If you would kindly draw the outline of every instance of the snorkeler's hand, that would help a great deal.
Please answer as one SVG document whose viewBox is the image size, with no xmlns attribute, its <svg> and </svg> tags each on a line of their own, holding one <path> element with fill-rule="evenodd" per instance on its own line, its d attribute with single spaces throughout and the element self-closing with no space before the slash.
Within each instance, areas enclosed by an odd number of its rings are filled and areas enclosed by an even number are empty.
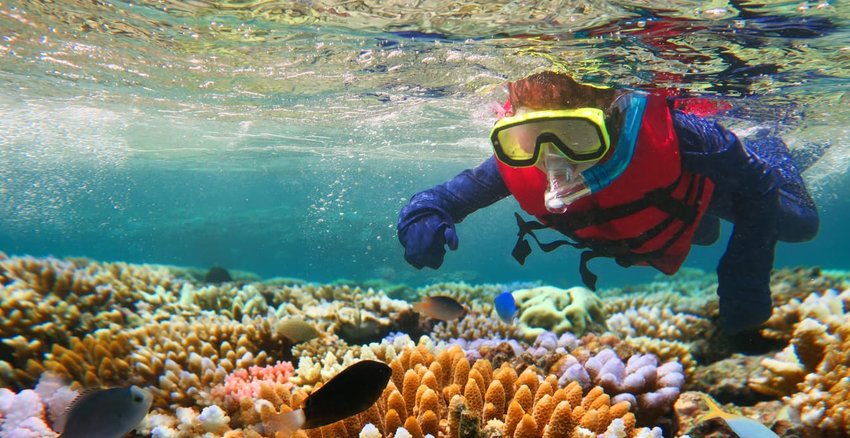
<svg viewBox="0 0 850 438">
<path fill-rule="evenodd" d="M 405 249 L 405 260 L 417 269 L 421 269 L 426 266 L 435 269 L 439 268 L 442 264 L 445 253 L 445 246 L 448 245 L 449 249 L 454 250 L 458 249 L 458 239 L 453 222 L 436 213 L 420 214 L 413 218 L 400 218 L 400 225 L 398 231 L 399 240 Z"/>
</svg>

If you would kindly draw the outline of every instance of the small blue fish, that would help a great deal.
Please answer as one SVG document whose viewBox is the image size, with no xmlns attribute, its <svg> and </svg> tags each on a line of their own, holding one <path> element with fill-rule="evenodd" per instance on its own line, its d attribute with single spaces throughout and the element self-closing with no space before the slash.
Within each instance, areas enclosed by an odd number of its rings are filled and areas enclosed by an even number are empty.
<svg viewBox="0 0 850 438">
<path fill-rule="evenodd" d="M 698 422 L 702 422 L 714 418 L 722 418 L 734 432 L 741 438 L 778 438 L 777 434 L 759 422 L 753 419 L 739 415 L 725 412 L 707 395 L 701 394 L 709 409 L 707 413 L 700 417 Z"/>
<path fill-rule="evenodd" d="M 511 292 L 506 291 L 498 295 L 494 300 L 495 306 L 497 313 L 502 320 L 507 323 L 512 323 L 517 313 L 517 307 L 515 299 Z"/>
</svg>

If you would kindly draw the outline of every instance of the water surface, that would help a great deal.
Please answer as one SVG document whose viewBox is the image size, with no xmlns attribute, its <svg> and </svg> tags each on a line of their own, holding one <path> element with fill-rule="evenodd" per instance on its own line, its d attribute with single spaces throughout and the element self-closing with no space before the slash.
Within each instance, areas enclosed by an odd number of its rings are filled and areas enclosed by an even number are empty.
<svg viewBox="0 0 850 438">
<path fill-rule="evenodd" d="M 509 255 L 515 236 L 512 199 L 472 216 L 458 226 L 461 244 L 439 271 L 416 271 L 404 263 L 394 227 L 398 210 L 411 195 L 482 161 L 490 154 L 486 139 L 502 83 L 548 67 L 564 68 L 583 79 L 636 88 L 675 87 L 683 93 L 727 100 L 735 107 L 721 116 L 723 122 L 744 134 L 759 126 L 775 130 L 801 155 L 813 144 L 831 143 L 828 153 L 804 174 L 824 216 L 821 235 L 811 243 L 779 246 L 777 265 L 850 266 L 850 244 L 847 164 L 850 153 L 850 4 L 843 2 L 668 2 L 662 10 L 644 1 L 454 2 L 439 1 L 253 2 L 232 1 L 74 2 L 13 1 L 0 3 L 0 249 L 11 254 L 55 255 L 207 267 L 212 264 L 253 271 L 265 276 L 293 276 L 318 281 L 377 278 L 416 284 L 441 280 L 495 281 L 538 280 L 561 285 L 577 283 L 577 252 L 566 250 L 546 256 L 535 253 L 522 268 Z M 593 261 L 604 287 L 654 276 L 650 269 L 623 270 L 605 261 Z M 724 244 L 694 250 L 686 265 L 712 271 Z"/>
</svg>

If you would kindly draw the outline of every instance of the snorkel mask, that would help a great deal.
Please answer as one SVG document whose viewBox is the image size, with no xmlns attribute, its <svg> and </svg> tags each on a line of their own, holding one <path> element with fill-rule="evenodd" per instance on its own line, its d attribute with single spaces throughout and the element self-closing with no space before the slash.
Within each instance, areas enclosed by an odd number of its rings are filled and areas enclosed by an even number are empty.
<svg viewBox="0 0 850 438">
<path fill-rule="evenodd" d="M 546 209 L 553 213 L 562 213 L 576 200 L 591 193 L 579 170 L 594 164 L 606 154 L 611 146 L 604 120 L 604 112 L 596 108 L 582 108 L 569 110 L 554 110 L 534 111 L 510 117 L 505 117 L 496 122 L 490 134 L 490 138 L 497 159 L 512 167 L 523 167 L 538 166 L 546 173 L 548 183 L 544 198 Z"/>
<path fill-rule="evenodd" d="M 598 163 L 610 150 L 610 141 L 605 124 L 603 111 L 596 108 L 534 111 L 498 120 L 491 131 L 490 138 L 496 158 L 508 166 L 517 167 L 540 166 L 546 173 L 548 182 L 544 199 L 547 210 L 553 213 L 563 213 L 576 200 L 605 188 L 625 171 L 631 161 L 646 104 L 646 94 L 638 92 L 633 92 L 619 97 L 615 103 L 624 116 L 616 147 L 604 163 Z"/>
</svg>

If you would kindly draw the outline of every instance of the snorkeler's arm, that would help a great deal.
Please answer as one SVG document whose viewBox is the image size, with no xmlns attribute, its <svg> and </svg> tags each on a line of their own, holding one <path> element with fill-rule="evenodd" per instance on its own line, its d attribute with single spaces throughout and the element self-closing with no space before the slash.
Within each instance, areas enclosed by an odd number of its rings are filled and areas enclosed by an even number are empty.
<svg viewBox="0 0 850 438">
<path fill-rule="evenodd" d="M 458 248 L 458 240 L 454 225 L 476 210 L 488 206 L 510 194 L 498 170 L 495 158 L 491 157 L 476 168 L 465 170 L 451 180 L 424 191 L 415 194 L 400 212 L 397 227 L 399 241 L 405 249 L 405 260 L 419 270 L 426 266 L 436 269 L 442 264 L 446 246 L 453 250 Z"/>
<path fill-rule="evenodd" d="M 771 307 L 769 281 L 774 259 L 774 251 L 778 236 L 780 209 L 777 176 L 769 164 L 744 147 L 736 135 L 718 123 L 674 110 L 673 123 L 679 140 L 683 168 L 708 177 L 714 182 L 716 193 L 726 193 L 732 200 L 727 217 L 734 223 L 732 235 L 718 266 L 718 291 L 721 307 L 721 325 L 729 332 L 735 332 L 756 327 L 770 316 Z"/>
<path fill-rule="evenodd" d="M 402 215 L 413 211 L 430 210 L 447 216 L 455 223 L 461 222 L 466 216 L 475 211 L 490 205 L 510 195 L 499 172 L 495 158 L 491 157 L 475 168 L 465 170 L 450 180 L 414 195 L 402 211 Z"/>
</svg>

